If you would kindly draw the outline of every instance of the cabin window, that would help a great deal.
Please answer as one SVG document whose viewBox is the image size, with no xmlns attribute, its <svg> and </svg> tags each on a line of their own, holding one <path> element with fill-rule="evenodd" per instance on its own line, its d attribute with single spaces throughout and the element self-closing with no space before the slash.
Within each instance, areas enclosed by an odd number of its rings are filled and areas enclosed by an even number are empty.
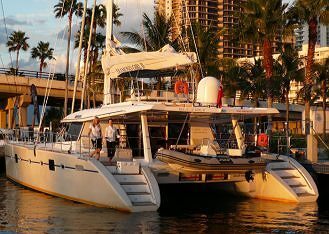
<svg viewBox="0 0 329 234">
<path fill-rule="evenodd" d="M 139 124 L 128 124 L 126 125 L 127 131 L 127 145 L 132 151 L 133 157 L 143 157 L 144 155 L 143 146 L 143 142 L 141 125 Z"/>
<path fill-rule="evenodd" d="M 152 155 L 155 155 L 156 151 L 161 147 L 166 148 L 167 144 L 166 137 L 166 128 L 164 127 L 149 127 L 149 132 L 151 148 Z"/>
<path fill-rule="evenodd" d="M 80 134 L 82 126 L 82 123 L 78 122 L 79 123 L 70 123 L 68 128 L 66 140 L 69 141 L 76 141 L 78 138 Z"/>
<path fill-rule="evenodd" d="M 189 125 L 187 124 L 184 125 L 180 123 L 170 123 L 172 124 L 168 124 L 168 145 L 177 145 L 175 144 L 182 145 L 180 144 L 185 145 L 189 143 Z M 181 136 L 180 137 L 180 138 L 177 137 Z M 183 130 L 182 128 L 183 126 Z"/>
</svg>

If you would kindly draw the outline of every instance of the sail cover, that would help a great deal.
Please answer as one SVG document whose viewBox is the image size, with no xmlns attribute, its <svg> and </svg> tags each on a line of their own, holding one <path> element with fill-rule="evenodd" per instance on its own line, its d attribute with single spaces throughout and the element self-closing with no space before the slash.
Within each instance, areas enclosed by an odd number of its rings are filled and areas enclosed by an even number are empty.
<svg viewBox="0 0 329 234">
<path fill-rule="evenodd" d="M 105 75 L 110 78 L 116 78 L 121 77 L 125 74 L 127 74 L 138 71 L 153 71 L 166 70 L 176 68 L 180 66 L 188 65 L 192 64 L 196 62 L 196 56 L 194 52 L 180 53 L 176 52 L 173 48 L 167 45 L 160 50 L 153 52 L 144 52 L 124 54 L 120 54 L 112 56 L 109 54 L 102 56 L 102 65 Z"/>
</svg>

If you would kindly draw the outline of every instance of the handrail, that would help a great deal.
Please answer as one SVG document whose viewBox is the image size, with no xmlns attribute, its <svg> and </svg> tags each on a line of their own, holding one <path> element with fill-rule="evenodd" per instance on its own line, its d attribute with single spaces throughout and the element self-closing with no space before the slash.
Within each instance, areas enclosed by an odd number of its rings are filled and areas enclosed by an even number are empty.
<svg viewBox="0 0 329 234">
<path fill-rule="evenodd" d="M 64 81 L 65 79 L 65 74 L 59 73 L 55 73 L 55 74 L 47 72 L 43 72 L 35 71 L 20 69 L 17 70 L 13 68 L 0 68 L 0 74 L 11 75 L 15 76 L 19 76 L 35 78 L 42 78 L 47 79 L 50 75 L 50 77 L 54 77 L 54 80 L 59 80 Z M 70 75 L 68 76 L 70 81 L 74 81 L 75 77 L 74 75 Z"/>
<path fill-rule="evenodd" d="M 72 151 L 82 156 L 85 152 L 82 143 L 83 138 L 87 138 L 88 142 L 87 152 L 90 154 L 91 147 L 90 140 L 91 140 L 89 136 L 80 136 L 78 139 L 78 136 L 74 135 L 58 133 L 50 132 L 38 132 L 21 129 L 12 129 L 12 132 L 4 133 L 6 141 L 12 141 L 17 143 L 21 143 L 33 145 L 37 144 L 44 145 L 45 149 L 50 143 L 49 151 L 55 151 L 66 152 L 71 155 Z M 75 141 L 76 147 L 79 142 L 80 144 L 80 148 L 75 147 L 74 149 L 72 148 Z M 73 141 L 72 139 L 77 139 Z"/>
</svg>

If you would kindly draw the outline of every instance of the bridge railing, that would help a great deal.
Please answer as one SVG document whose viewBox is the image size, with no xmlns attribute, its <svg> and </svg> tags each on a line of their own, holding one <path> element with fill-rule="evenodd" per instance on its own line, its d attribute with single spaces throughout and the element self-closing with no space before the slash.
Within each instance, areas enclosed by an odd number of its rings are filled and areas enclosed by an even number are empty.
<svg viewBox="0 0 329 234">
<path fill-rule="evenodd" d="M 65 79 L 65 74 L 59 73 L 54 73 L 34 71 L 21 69 L 9 68 L 0 68 L 0 74 L 11 75 L 15 76 L 19 76 L 35 78 L 40 78 L 47 79 L 49 76 L 54 77 L 54 80 L 64 81 Z M 69 81 L 72 82 L 74 81 L 75 77 L 74 75 L 69 75 Z"/>
</svg>

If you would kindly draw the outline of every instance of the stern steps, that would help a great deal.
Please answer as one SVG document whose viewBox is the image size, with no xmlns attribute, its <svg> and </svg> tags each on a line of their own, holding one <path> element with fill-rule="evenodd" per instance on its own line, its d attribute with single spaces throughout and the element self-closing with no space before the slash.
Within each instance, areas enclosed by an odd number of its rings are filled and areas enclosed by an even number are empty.
<svg viewBox="0 0 329 234">
<path fill-rule="evenodd" d="M 153 196 L 152 195 L 151 190 L 147 181 L 144 174 L 121 174 L 115 173 L 117 174 L 113 174 L 113 175 L 118 182 L 126 193 L 134 207 L 153 207 L 157 205 Z"/>
<path fill-rule="evenodd" d="M 305 175 L 302 175 L 300 171 L 295 168 L 288 162 L 283 162 L 285 163 L 278 163 L 278 165 L 272 164 L 270 169 L 271 173 L 275 174 L 279 177 L 280 177 L 283 182 L 292 190 L 299 201 L 310 201 L 317 200 L 313 198 L 317 197 L 317 194 L 312 194 L 312 189 L 308 186 L 310 186 L 304 176 Z"/>
</svg>

